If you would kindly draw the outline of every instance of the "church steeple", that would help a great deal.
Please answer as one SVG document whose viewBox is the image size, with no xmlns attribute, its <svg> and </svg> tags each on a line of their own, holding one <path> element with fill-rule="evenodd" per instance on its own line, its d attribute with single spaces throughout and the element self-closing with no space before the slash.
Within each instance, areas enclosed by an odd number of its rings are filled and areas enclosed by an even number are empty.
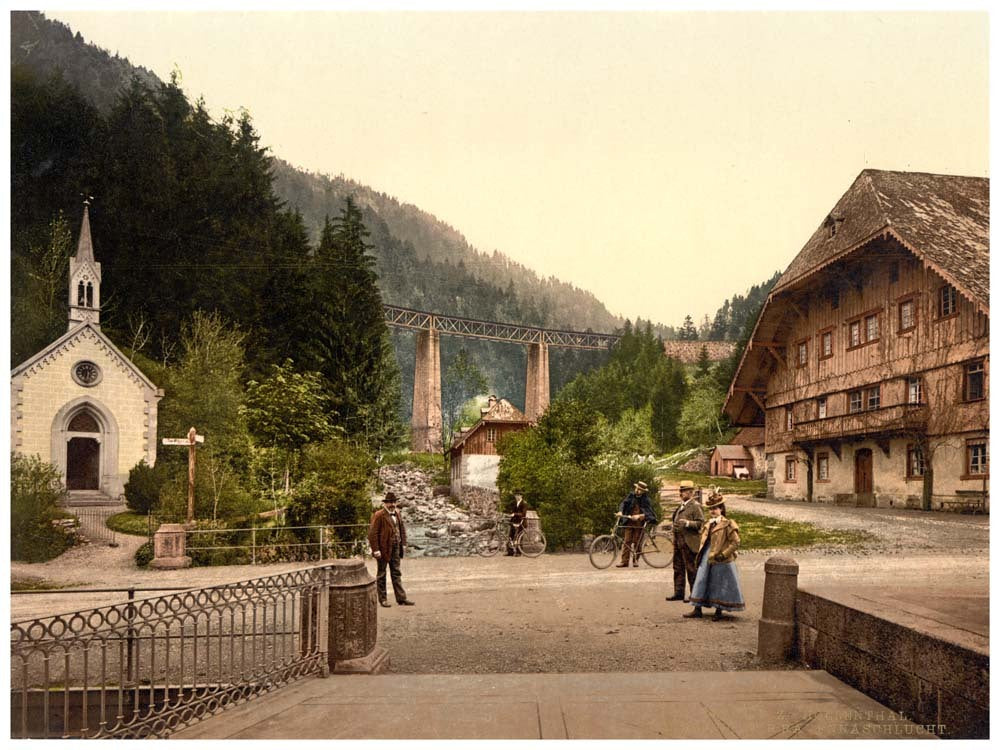
<svg viewBox="0 0 1000 750">
<path fill-rule="evenodd" d="M 76 255 L 69 259 L 69 329 L 88 322 L 99 327 L 101 264 L 95 261 L 89 221 L 89 204 L 89 199 L 84 201 L 84 210 Z"/>
</svg>

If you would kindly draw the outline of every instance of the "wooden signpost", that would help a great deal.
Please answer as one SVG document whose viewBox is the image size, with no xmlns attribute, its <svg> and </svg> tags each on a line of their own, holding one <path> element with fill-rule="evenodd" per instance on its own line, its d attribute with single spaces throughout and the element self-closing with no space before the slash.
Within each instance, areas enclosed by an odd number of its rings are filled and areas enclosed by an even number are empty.
<svg viewBox="0 0 1000 750">
<path fill-rule="evenodd" d="M 163 438 L 162 443 L 166 446 L 185 446 L 189 447 L 188 462 L 188 491 L 187 524 L 192 524 L 194 519 L 194 498 L 196 455 L 196 444 L 204 442 L 204 435 L 197 435 L 195 427 L 191 427 L 186 438 Z"/>
</svg>

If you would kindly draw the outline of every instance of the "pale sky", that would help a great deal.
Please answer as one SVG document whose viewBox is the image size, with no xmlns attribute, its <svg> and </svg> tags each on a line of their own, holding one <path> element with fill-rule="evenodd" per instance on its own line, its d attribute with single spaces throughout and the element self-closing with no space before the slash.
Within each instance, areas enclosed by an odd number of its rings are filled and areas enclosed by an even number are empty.
<svg viewBox="0 0 1000 750">
<path fill-rule="evenodd" d="M 862 169 L 873 168 L 988 176 L 988 18 L 986 13 L 572 13 L 88 12 L 46 11 L 94 43 L 166 78 L 176 66 L 191 100 L 202 95 L 213 115 L 246 107 L 266 147 L 292 164 L 313 171 L 344 175 L 426 210 L 459 230 L 480 251 L 498 250 L 534 269 L 591 291 L 615 313 L 679 326 L 685 314 L 711 315 L 723 300 L 785 268 Z"/>
</svg>

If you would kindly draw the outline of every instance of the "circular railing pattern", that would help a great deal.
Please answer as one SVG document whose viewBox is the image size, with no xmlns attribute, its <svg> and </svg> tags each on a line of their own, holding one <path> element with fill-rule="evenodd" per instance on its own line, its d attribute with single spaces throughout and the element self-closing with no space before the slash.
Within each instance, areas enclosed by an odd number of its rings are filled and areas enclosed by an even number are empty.
<svg viewBox="0 0 1000 750">
<path fill-rule="evenodd" d="M 11 724 L 13 737 L 162 737 L 203 717 L 324 668 L 325 658 L 317 642 L 317 598 L 326 581 L 327 566 L 317 566 L 245 581 L 141 599 L 92 609 L 11 623 Z"/>
</svg>

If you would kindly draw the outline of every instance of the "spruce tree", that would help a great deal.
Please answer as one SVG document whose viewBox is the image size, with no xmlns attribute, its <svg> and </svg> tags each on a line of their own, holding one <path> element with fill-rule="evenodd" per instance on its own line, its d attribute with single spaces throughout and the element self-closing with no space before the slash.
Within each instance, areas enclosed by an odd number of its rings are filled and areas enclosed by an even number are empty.
<svg viewBox="0 0 1000 750">
<path fill-rule="evenodd" d="M 398 414 L 399 377 L 385 321 L 366 229 L 360 209 L 349 196 L 339 218 L 325 221 L 314 260 L 314 271 L 308 280 L 308 298 L 312 301 L 308 335 L 302 342 L 302 355 L 298 360 L 304 368 L 321 372 L 330 385 L 332 407 L 336 414 L 335 420 L 349 436 L 373 446 L 389 445 L 399 438 L 401 430 Z"/>
</svg>

